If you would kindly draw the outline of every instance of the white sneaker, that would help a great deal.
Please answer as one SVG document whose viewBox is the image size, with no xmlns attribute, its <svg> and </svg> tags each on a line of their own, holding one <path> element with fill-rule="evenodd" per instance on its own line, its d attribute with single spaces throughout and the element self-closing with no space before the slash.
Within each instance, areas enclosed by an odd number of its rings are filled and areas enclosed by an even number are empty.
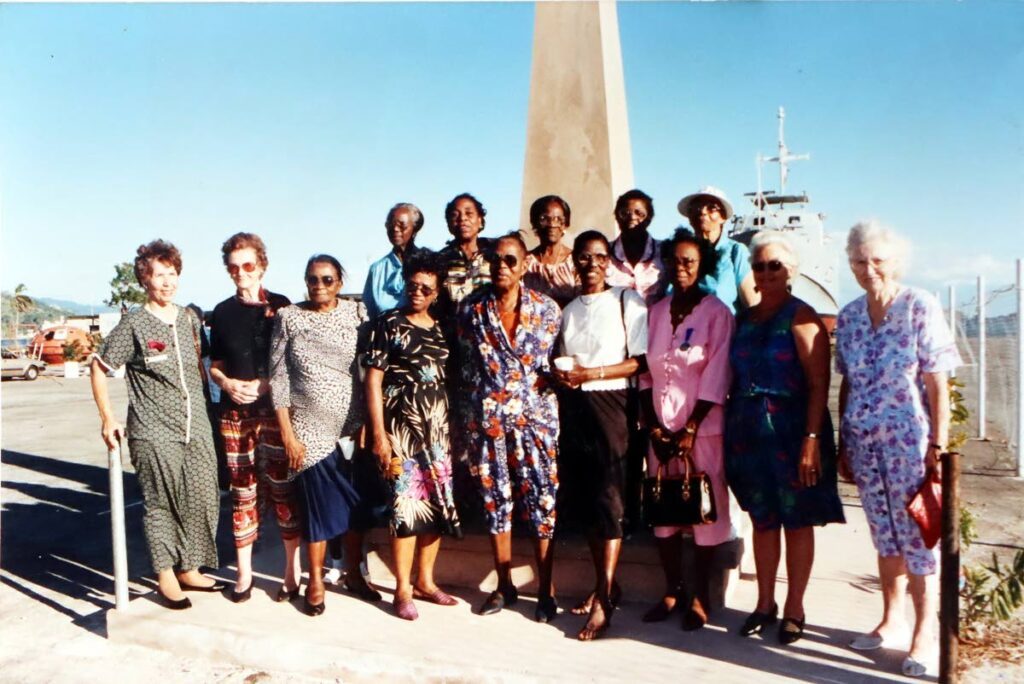
<svg viewBox="0 0 1024 684">
<path fill-rule="evenodd" d="M 337 585 L 340 583 L 342 575 L 341 565 L 340 561 L 333 559 L 329 561 L 330 565 L 324 572 L 323 577 L 324 582 L 333 585 Z"/>
</svg>

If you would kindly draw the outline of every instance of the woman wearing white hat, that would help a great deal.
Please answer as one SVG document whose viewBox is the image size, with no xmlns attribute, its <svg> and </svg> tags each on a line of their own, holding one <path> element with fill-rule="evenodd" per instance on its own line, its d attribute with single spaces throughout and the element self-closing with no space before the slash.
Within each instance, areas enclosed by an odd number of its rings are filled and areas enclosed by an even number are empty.
<svg viewBox="0 0 1024 684">
<path fill-rule="evenodd" d="M 754 305 L 759 301 L 749 263 L 749 252 L 746 246 L 724 235 L 724 223 L 733 216 L 733 209 L 724 192 L 713 186 L 704 186 L 695 193 L 686 196 L 678 202 L 678 211 L 688 219 L 696 234 L 712 245 L 718 257 L 715 271 L 704 276 L 700 283 L 701 288 L 710 293 L 714 294 L 735 311 Z"/>
</svg>

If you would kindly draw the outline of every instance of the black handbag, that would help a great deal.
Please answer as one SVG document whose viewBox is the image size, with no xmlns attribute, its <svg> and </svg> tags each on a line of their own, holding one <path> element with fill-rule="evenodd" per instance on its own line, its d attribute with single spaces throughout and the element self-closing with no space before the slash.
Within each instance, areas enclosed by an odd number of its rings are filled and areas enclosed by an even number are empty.
<svg viewBox="0 0 1024 684">
<path fill-rule="evenodd" d="M 645 522 L 652 526 L 688 526 L 712 523 L 717 520 L 716 504 L 710 478 L 704 471 L 697 472 L 689 453 L 681 454 L 677 451 L 675 455 L 684 461 L 684 474 L 675 476 L 661 475 L 665 465 L 659 458 L 658 468 L 654 476 L 645 478 L 643 485 L 643 509 Z"/>
</svg>

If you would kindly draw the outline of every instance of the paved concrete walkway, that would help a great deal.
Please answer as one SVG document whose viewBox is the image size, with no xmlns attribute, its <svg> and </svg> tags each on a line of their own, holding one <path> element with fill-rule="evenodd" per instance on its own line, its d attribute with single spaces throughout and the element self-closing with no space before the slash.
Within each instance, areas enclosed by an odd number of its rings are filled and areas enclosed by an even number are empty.
<svg viewBox="0 0 1024 684">
<path fill-rule="evenodd" d="M 774 628 L 766 636 L 742 639 L 733 634 L 755 602 L 756 584 L 746 576 L 738 583 L 729 608 L 718 612 L 710 626 L 696 633 L 682 633 L 675 619 L 652 625 L 639 621 L 646 605 L 629 602 L 630 587 L 625 585 L 626 603 L 615 615 L 614 625 L 605 638 L 593 643 L 580 643 L 574 638 L 584 619 L 563 611 L 551 626 L 533 622 L 533 597 L 524 597 L 516 607 L 495 616 L 479 617 L 471 611 L 486 595 L 479 589 L 454 589 L 461 605 L 444 608 L 417 601 L 421 618 L 412 624 L 393 617 L 388 590 L 383 603 L 367 605 L 339 589 L 328 591 L 326 614 L 312 619 L 301 612 L 301 600 L 286 606 L 270 600 L 280 581 L 266 572 L 260 577 L 250 602 L 236 606 L 219 595 L 192 594 L 194 609 L 178 612 L 163 609 L 150 596 L 135 598 L 128 613 L 107 612 L 108 637 L 116 641 L 198 655 L 220 662 L 345 681 L 413 680 L 450 681 L 676 681 L 694 676 L 719 682 L 780 681 L 848 682 L 909 681 L 898 675 L 903 653 L 884 651 L 865 654 L 852 651 L 844 645 L 859 632 L 872 629 L 880 614 L 874 556 L 861 508 L 848 501 L 846 526 L 831 526 L 818 532 L 817 561 L 807 597 L 808 625 L 804 639 L 786 648 L 778 644 Z M 279 566 L 277 551 L 268 544 L 258 554 L 257 567 Z M 578 597 L 563 597 L 563 609 Z M 780 583 L 780 603 L 786 587 Z M 438 563 L 446 561 L 443 548 Z"/>
</svg>

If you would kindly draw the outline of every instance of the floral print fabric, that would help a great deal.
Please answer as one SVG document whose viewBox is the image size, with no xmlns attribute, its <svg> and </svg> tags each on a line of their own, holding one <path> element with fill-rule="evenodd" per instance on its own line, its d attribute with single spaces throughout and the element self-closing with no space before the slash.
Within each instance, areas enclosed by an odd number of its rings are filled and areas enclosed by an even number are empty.
<svg viewBox="0 0 1024 684">
<path fill-rule="evenodd" d="M 448 403 L 445 388 L 445 367 L 449 354 L 443 333 L 437 323 L 428 329 L 414 325 L 399 310 L 381 314 L 371 333 L 363 365 L 384 371 L 382 388 L 385 426 L 394 457 L 401 461 L 401 473 L 390 481 L 393 492 L 392 533 L 399 537 L 457 531 L 459 524 L 452 493 L 452 465 L 449 444 Z"/>
<path fill-rule="evenodd" d="M 878 554 L 884 557 L 903 556 L 911 573 L 921 575 L 935 573 L 937 549 L 925 549 L 918 527 L 904 509 L 924 481 L 924 460 L 931 432 L 924 373 L 949 372 L 962 363 L 939 303 L 930 294 L 915 288 L 904 288 L 897 294 L 880 326 L 874 328 L 868 315 L 866 295 L 843 307 L 837 321 L 837 371 L 844 375 L 849 390 L 841 422 L 841 433 Z"/>
<path fill-rule="evenodd" d="M 510 532 L 514 500 L 518 499 L 523 506 L 522 514 L 529 519 L 538 538 L 552 538 L 555 524 L 555 497 L 558 483 L 556 460 L 559 426 L 557 398 L 549 381 L 550 372 L 549 361 L 560 327 L 560 313 L 556 303 L 540 293 L 521 287 L 519 323 L 511 341 L 502 326 L 493 289 L 489 287 L 467 299 L 460 311 L 458 328 L 463 360 L 463 386 L 469 392 L 467 432 L 472 473 L 479 483 L 490 534 Z"/>
<path fill-rule="evenodd" d="M 730 353 L 730 363 L 734 376 L 726 411 L 725 446 L 727 480 L 742 509 L 748 512 L 757 530 L 792 529 L 845 521 L 841 502 L 838 495 L 834 436 L 830 416 L 826 410 L 823 425 L 815 427 L 820 452 L 821 470 L 819 482 L 811 487 L 801 487 L 798 473 L 802 446 L 807 426 L 808 386 L 792 332 L 793 319 L 799 308 L 806 305 L 800 299 L 792 298 L 769 320 L 755 322 L 744 312 L 739 315 Z"/>
</svg>

